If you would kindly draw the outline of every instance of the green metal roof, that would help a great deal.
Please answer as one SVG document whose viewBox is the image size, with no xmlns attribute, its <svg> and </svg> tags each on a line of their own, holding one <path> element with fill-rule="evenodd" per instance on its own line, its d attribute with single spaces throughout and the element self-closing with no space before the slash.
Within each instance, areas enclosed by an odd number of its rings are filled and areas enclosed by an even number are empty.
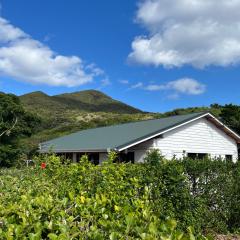
<svg viewBox="0 0 240 240">
<path fill-rule="evenodd" d="M 81 131 L 40 144 L 40 152 L 47 152 L 50 150 L 54 152 L 69 152 L 100 151 L 104 152 L 110 149 L 115 149 L 117 150 L 134 143 L 142 140 L 158 133 L 160 133 L 171 128 L 179 125 L 206 114 L 206 112 L 196 113 L 176 116 L 158 119 L 141 121 L 111 126 L 85 130 Z"/>
</svg>

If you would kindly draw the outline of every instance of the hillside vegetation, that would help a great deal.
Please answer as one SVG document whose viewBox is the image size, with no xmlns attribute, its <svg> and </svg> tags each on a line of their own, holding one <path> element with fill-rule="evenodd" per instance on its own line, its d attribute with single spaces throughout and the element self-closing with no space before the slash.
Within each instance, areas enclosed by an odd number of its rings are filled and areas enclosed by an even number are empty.
<svg viewBox="0 0 240 240">
<path fill-rule="evenodd" d="M 105 94 L 99 91 L 93 90 L 87 90 L 83 91 L 71 93 L 67 93 L 53 96 L 49 96 L 42 92 L 34 92 L 20 96 L 20 99 L 26 109 L 44 115 L 51 113 L 58 113 L 64 111 L 70 111 L 72 110 L 84 112 L 101 112 L 122 113 L 129 114 L 138 113 L 142 113 L 142 111 L 121 102 L 113 99 Z"/>
</svg>

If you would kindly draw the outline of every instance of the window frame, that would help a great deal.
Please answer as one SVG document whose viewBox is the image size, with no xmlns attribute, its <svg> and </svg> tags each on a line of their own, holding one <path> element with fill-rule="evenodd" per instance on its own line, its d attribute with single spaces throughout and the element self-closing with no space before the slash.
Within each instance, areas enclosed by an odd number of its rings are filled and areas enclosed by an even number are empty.
<svg viewBox="0 0 240 240">
<path fill-rule="evenodd" d="M 188 158 L 194 159 L 198 159 L 202 160 L 208 156 L 208 153 L 198 153 L 188 152 L 187 155 Z M 193 156 L 190 156 L 191 155 Z"/>
</svg>

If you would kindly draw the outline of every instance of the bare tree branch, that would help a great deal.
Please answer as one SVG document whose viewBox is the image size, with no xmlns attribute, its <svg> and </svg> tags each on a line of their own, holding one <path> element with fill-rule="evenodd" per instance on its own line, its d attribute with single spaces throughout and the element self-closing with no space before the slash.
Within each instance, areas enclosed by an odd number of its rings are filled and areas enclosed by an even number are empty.
<svg viewBox="0 0 240 240">
<path fill-rule="evenodd" d="M 18 120 L 17 116 L 12 126 L 1 133 L 0 136 L 1 137 L 6 134 L 8 136 L 9 136 L 11 132 L 14 128 L 16 125 L 18 121 Z"/>
</svg>

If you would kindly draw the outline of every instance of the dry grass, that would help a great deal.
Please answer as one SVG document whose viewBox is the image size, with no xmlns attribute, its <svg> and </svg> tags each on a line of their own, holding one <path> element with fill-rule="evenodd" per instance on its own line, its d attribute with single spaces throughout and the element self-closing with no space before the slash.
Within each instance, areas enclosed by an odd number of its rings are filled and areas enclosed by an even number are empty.
<svg viewBox="0 0 240 240">
<path fill-rule="evenodd" d="M 240 236 L 238 235 L 216 235 L 215 240 L 240 240 Z"/>
</svg>

